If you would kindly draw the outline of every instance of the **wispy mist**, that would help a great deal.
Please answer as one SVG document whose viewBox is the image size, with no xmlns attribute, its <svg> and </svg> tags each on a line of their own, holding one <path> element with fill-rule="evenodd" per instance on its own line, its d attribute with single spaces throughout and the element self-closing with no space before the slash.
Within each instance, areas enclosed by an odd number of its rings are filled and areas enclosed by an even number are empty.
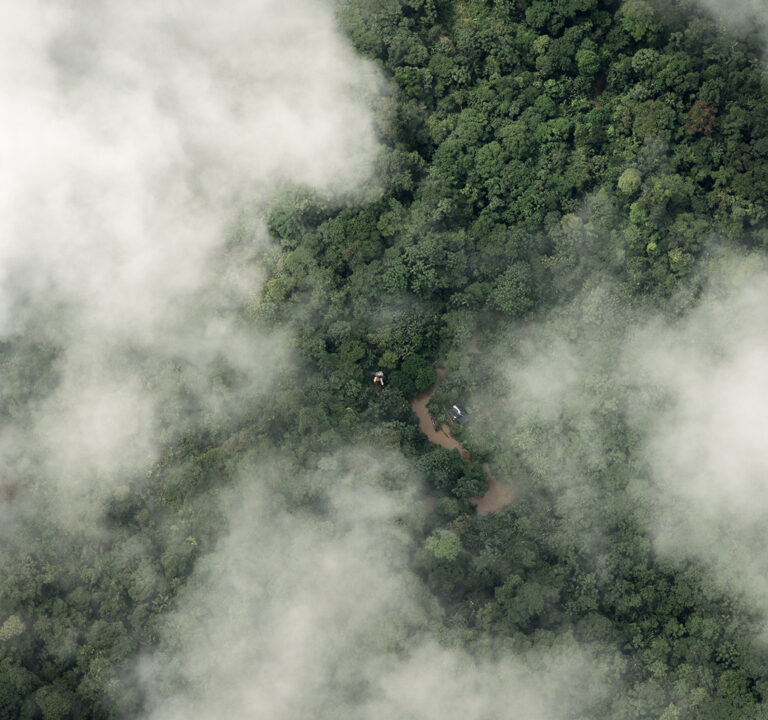
<svg viewBox="0 0 768 720">
<path fill-rule="evenodd" d="M 753 259 L 720 270 L 698 307 L 685 318 L 671 323 L 653 322 L 639 330 L 626 346 L 625 371 L 638 380 L 643 392 L 632 405 L 632 421 L 647 434 L 644 449 L 655 478 L 659 512 L 657 535 L 660 548 L 673 555 L 689 554 L 709 563 L 732 589 L 751 593 L 758 605 L 768 611 L 768 564 L 761 549 L 768 540 L 764 522 L 768 506 L 768 407 L 765 401 L 768 391 L 768 280 L 763 263 Z"/>
<path fill-rule="evenodd" d="M 501 452 L 510 468 L 518 463 L 527 479 L 519 490 L 524 493 L 528 486 L 547 489 L 571 537 L 578 538 L 585 552 L 604 552 L 607 535 L 628 518 L 643 522 L 658 551 L 670 559 L 695 559 L 714 571 L 723 587 L 736 594 L 747 593 L 768 613 L 768 567 L 761 549 L 768 541 L 763 521 L 768 510 L 768 405 L 768 279 L 764 261 L 754 255 L 736 257 L 713 248 L 696 272 L 703 285 L 701 296 L 684 314 L 665 315 L 648 303 L 629 302 L 618 288 L 592 278 L 572 301 L 501 341 L 496 359 L 505 376 L 506 402 L 495 404 L 486 426 L 476 422 L 476 432 L 500 437 Z M 692 293 L 686 292 L 684 306 L 690 305 Z"/>
<path fill-rule="evenodd" d="M 742 32 L 754 30 L 756 22 L 765 28 L 768 17 L 765 3 L 760 0 L 736 0 L 726 4 L 713 0 L 695 0 L 699 5 L 707 9 L 722 24 L 730 29 Z"/>
<path fill-rule="evenodd" d="M 578 716 L 578 711 L 606 695 L 615 677 L 607 667 L 597 668 L 589 652 L 562 638 L 547 650 L 525 656 L 506 653 L 502 660 L 479 659 L 461 650 L 442 647 L 430 638 L 428 619 L 440 611 L 411 568 L 410 528 L 416 511 L 410 489 L 383 489 L 412 474 L 401 458 L 378 452 L 358 451 L 324 458 L 311 478 L 290 478 L 267 463 L 245 472 L 241 489 L 228 498 L 230 530 L 215 552 L 199 564 L 181 598 L 179 609 L 169 617 L 163 631 L 162 651 L 143 668 L 152 708 L 148 718 L 278 717 L 288 720 L 303 718 L 431 718 L 445 720 L 512 716 L 550 720 Z M 323 513 L 289 514 L 281 508 L 281 487 L 297 482 L 330 489 Z"/>
<path fill-rule="evenodd" d="M 8 9 L 0 30 L 0 89 L 4 98 L 4 130 L 0 148 L 0 338 L 53 352 L 44 389 L 1 430 L 0 453 L 14 483 L 42 472 L 68 492 L 111 483 L 144 467 L 170 429 L 182 429 L 193 412 L 235 411 L 239 400 L 266 384 L 284 356 L 280 340 L 259 334 L 239 321 L 238 310 L 261 285 L 260 255 L 268 243 L 259 212 L 285 183 L 307 185 L 321 192 L 349 192 L 366 180 L 376 145 L 370 106 L 380 80 L 338 35 L 329 6 L 312 0 L 290 3 L 236 0 L 218 8 L 208 3 L 45 2 L 37 0 Z M 238 379 L 236 388 L 219 379 L 228 373 Z"/>
</svg>

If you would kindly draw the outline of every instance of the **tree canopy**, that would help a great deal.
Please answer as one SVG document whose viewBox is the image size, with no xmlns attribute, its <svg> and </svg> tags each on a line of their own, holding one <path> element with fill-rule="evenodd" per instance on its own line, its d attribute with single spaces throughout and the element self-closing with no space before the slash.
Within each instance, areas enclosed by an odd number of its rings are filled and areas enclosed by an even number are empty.
<svg viewBox="0 0 768 720">
<path fill-rule="evenodd" d="M 214 500 L 237 480 L 244 457 L 280 457 L 291 480 L 276 491 L 288 510 L 330 518 L 325 488 L 307 479 L 327 454 L 360 443 L 399 454 L 415 471 L 401 481 L 436 498 L 436 507 L 407 530 L 413 539 L 412 568 L 436 600 L 430 623 L 441 642 L 480 655 L 549 647 L 559 637 L 598 647 L 622 679 L 613 696 L 589 709 L 589 718 L 689 720 L 766 717 L 768 653 L 757 638 L 765 618 L 746 597 L 716 581 L 703 562 L 658 552 L 648 527 L 655 503 L 640 452 L 642 439 L 627 420 L 627 398 L 596 359 L 581 394 L 590 396 L 589 412 L 507 413 L 499 409 L 504 359 L 514 358 L 535 324 L 552 320 L 560 336 L 577 341 L 587 332 L 611 332 L 605 317 L 648 307 L 670 319 L 693 309 L 704 287 L 709 236 L 737 252 L 763 254 L 768 240 L 768 98 L 762 39 L 756 34 L 732 37 L 694 3 L 683 0 L 344 0 L 338 18 L 350 42 L 385 74 L 391 91 L 379 110 L 378 189 L 364 198 L 329 198 L 305 189 L 286 189 L 267 212 L 273 248 L 265 255 L 266 282 L 239 313 L 242 324 L 287 331 L 297 359 L 258 403 L 227 421 L 205 422 L 169 443 L 147 476 L 109 498 L 105 533 L 94 538 L 60 529 L 42 517 L 26 517 L 24 539 L 3 537 L 0 555 L 0 720 L 141 717 L 145 700 L 128 675 L 138 657 L 160 652 L 159 627 L 201 558 L 214 549 L 225 530 Z M 54 382 L 59 349 L 20 341 L 0 344 L 0 421 L 30 413 Z M 438 366 L 449 370 L 429 405 L 439 422 L 453 398 L 465 397 L 473 424 L 454 430 L 475 461 L 428 443 L 407 400 L 435 385 Z M 498 513 L 479 514 L 471 501 L 489 487 L 482 461 L 515 487 L 517 500 Z M 577 298 L 581 320 L 559 323 Z M 556 479 L 566 466 L 574 483 L 558 491 Z M 370 376 L 381 368 L 387 376 L 385 388 L 374 387 Z M 473 352 L 470 338 L 481 329 L 480 351 Z M 569 380 L 553 372 L 552 385 Z"/>
</svg>

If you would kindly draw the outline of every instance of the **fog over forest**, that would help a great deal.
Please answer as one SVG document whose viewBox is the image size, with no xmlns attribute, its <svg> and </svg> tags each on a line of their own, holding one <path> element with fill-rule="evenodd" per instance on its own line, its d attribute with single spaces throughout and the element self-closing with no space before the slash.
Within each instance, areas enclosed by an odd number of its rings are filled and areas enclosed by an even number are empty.
<svg viewBox="0 0 768 720">
<path fill-rule="evenodd" d="M 761 399 L 768 382 L 766 306 L 768 299 L 768 277 L 763 260 L 752 258 L 734 267 L 722 264 L 697 308 L 684 319 L 671 323 L 654 322 L 639 330 L 626 349 L 627 370 L 644 378 L 650 388 L 664 398 L 662 411 L 636 408 L 638 429 L 647 429 L 646 454 L 657 482 L 660 512 L 657 529 L 660 548 L 672 554 L 687 553 L 711 563 L 727 585 L 746 591 L 765 612 L 768 573 L 759 550 L 766 539 L 763 520 L 768 509 L 768 488 L 765 483 L 768 454 L 763 438 L 768 427 L 768 413 Z"/>
<path fill-rule="evenodd" d="M 326 717 L 383 719 L 392 717 L 447 718 L 502 716 L 510 707 L 530 718 L 560 718 L 606 694 L 617 677 L 610 667 L 597 667 L 594 654 L 564 641 L 548 651 L 508 656 L 501 661 L 476 660 L 459 650 L 439 646 L 428 632 L 429 617 L 437 611 L 419 579 L 408 568 L 409 537 L 402 523 L 419 510 L 403 490 L 386 492 L 377 487 L 382 476 L 398 484 L 412 473 L 399 459 L 368 449 L 322 458 L 311 482 L 330 491 L 328 516 L 321 519 L 286 513 L 269 489 L 288 481 L 277 466 L 259 462 L 243 472 L 242 487 L 225 500 L 230 529 L 215 552 L 198 566 L 182 597 L 179 609 L 163 625 L 163 649 L 155 660 L 139 670 L 151 689 L 152 718 L 214 717 L 223 712 L 236 719 L 261 715 L 288 718 Z M 174 674 L 181 676 L 181 689 L 170 698 L 163 689 Z"/>
<path fill-rule="evenodd" d="M 0 720 L 244 718 L 626 720 L 768 719 L 768 486 L 768 313 L 768 15 L 761 3 L 699 0 L 322 0 L 159 3 L 32 0 L 9 9 L 0 29 L 0 83 L 5 131 L 0 142 L 0 681 Z M 414 412 L 421 397 L 437 432 L 427 438 Z"/>
<path fill-rule="evenodd" d="M 46 476 L 66 497 L 121 480 L 148 467 L 170 425 L 178 429 L 190 405 L 200 405 L 203 413 L 231 413 L 243 395 L 264 388 L 287 353 L 279 334 L 260 336 L 239 324 L 236 309 L 260 289 L 264 272 L 258 256 L 270 246 L 263 223 L 265 205 L 283 183 L 307 184 L 322 191 L 348 192 L 368 177 L 375 144 L 369 105 L 382 79 L 340 39 L 327 6 L 313 2 L 294 4 L 289 14 L 278 2 L 238 2 L 216 11 L 201 2 L 149 8 L 119 2 L 58 4 L 32 1 L 11 11 L 2 31 L 4 96 L 11 98 L 4 141 L 0 308 L 2 338 L 55 346 L 49 393 L 3 431 L 4 464 L 48 468 Z M 229 394 L 215 382 L 224 367 L 242 374 L 243 387 Z"/>
<path fill-rule="evenodd" d="M 289 8 L 270 2 L 240 2 L 212 12 L 207 4 L 145 9 L 116 2 L 55 8 L 40 2 L 15 10 L 3 32 L 5 90 L 13 99 L 5 150 L 1 309 L 3 339 L 54 345 L 47 394 L 15 421 L 3 426 L 4 465 L 30 477 L 28 512 L 52 511 L 77 532 L 103 533 L 104 481 L 118 485 L 151 466 L 170 425 L 178 433 L 189 405 L 200 405 L 205 423 L 236 412 L 238 403 L 259 397 L 291 358 L 283 333 L 256 334 L 239 321 L 238 309 L 259 291 L 264 275 L 260 255 L 270 250 L 262 216 L 269 200 L 287 183 L 345 195 L 368 181 L 376 150 L 371 108 L 385 80 L 341 39 L 327 5 L 308 1 Z M 134 681 L 150 687 L 150 718 L 279 716 L 392 717 L 392 713 L 444 718 L 502 712 L 513 701 L 532 718 L 561 717 L 556 705 L 590 674 L 587 657 L 563 648 L 545 670 L 533 671 L 513 662 L 475 667 L 471 658 L 436 646 L 426 633 L 425 591 L 407 567 L 407 536 L 392 526 L 410 498 L 401 491 L 388 496 L 363 479 L 381 464 L 369 451 L 354 456 L 347 479 L 325 478 L 335 512 L 324 522 L 294 516 L 270 502 L 268 489 L 280 467 L 245 470 L 238 496 L 222 504 L 230 531 L 190 580 L 176 613 L 163 622 L 162 640 L 171 650 L 154 660 L 139 659 Z M 216 384 L 222 366 L 241 374 L 235 394 Z M 182 676 L 182 690 L 169 697 L 165 688 L 171 670 Z M 375 688 L 365 701 L 343 700 L 342 692 L 353 698 L 361 685 Z M 423 688 L 400 688 L 415 676 L 422 678 Z M 35 41 L 19 47 L 18 37 Z"/>
<path fill-rule="evenodd" d="M 641 442 L 636 461 L 650 470 L 648 478 L 634 480 L 627 499 L 647 507 L 646 522 L 655 539 L 657 550 L 671 559 L 693 557 L 709 565 L 725 588 L 746 593 L 766 612 L 766 570 L 759 550 L 766 542 L 763 520 L 768 509 L 768 490 L 764 481 L 768 459 L 764 438 L 768 420 L 762 392 L 768 381 L 766 308 L 768 289 L 765 260 L 757 255 L 737 258 L 719 251 L 713 239 L 711 265 L 700 268 L 704 290 L 694 309 L 679 318 L 663 317 L 654 306 L 625 304 L 612 286 L 595 277 L 575 300 L 554 310 L 549 317 L 526 327 L 514 360 L 504 360 L 514 339 L 504 338 L 493 351 L 505 374 L 505 403 L 497 403 L 491 421 L 506 426 L 560 425 L 560 432 L 544 437 L 521 432 L 513 441 L 532 464 L 539 465 L 547 482 L 572 520 L 593 515 L 591 528 L 610 523 L 595 488 L 582 482 L 584 474 L 611 461 L 611 449 L 601 436 L 599 416 L 608 405 L 620 410 Z M 586 547 L 600 541 L 591 536 L 583 538 Z"/>
</svg>

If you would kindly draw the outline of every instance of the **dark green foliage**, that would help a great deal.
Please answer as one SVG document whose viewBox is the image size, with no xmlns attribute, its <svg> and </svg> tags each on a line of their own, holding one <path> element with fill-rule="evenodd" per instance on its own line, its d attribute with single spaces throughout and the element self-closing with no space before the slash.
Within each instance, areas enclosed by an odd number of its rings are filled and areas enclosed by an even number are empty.
<svg viewBox="0 0 768 720">
<path fill-rule="evenodd" d="M 417 463 L 420 470 L 425 474 L 426 478 L 435 488 L 453 494 L 456 498 L 465 499 L 482 496 L 488 488 L 487 474 L 482 466 L 477 464 L 470 465 L 467 461 L 463 460 L 457 449 L 449 450 L 438 446 L 431 449 L 420 457 Z"/>
<path fill-rule="evenodd" d="M 519 319 L 571 298 L 594 276 L 609 279 L 623 298 L 655 298 L 659 306 L 677 293 L 695 296 L 694 267 L 711 232 L 751 245 L 762 243 L 768 154 L 759 150 L 767 125 L 765 76 L 745 46 L 726 37 L 685 3 L 593 2 L 445 3 L 437 33 L 418 12 L 409 27 L 427 51 L 406 69 L 399 58 L 405 38 L 397 37 L 397 53 L 378 55 L 391 68 L 407 108 L 398 117 L 397 150 L 417 153 L 422 161 L 407 193 L 397 190 L 382 205 L 379 226 L 387 242 L 380 281 L 383 293 L 410 293 L 436 312 L 444 325 L 436 352 L 448 358 L 450 374 L 429 405 L 437 418 L 455 391 L 493 393 L 493 370 L 465 354 L 471 331 L 493 313 Z M 759 717 L 762 694 L 756 688 L 766 659 L 748 641 L 755 617 L 743 606 L 713 592 L 707 573 L 693 565 L 666 566 L 655 558 L 641 521 L 622 511 L 625 476 L 636 446 L 619 413 L 606 411 L 601 420 L 609 464 L 584 479 L 586 495 L 593 482 L 602 499 L 600 525 L 589 531 L 582 510 L 566 512 L 536 479 L 548 466 L 526 467 L 515 454 L 503 421 L 466 430 L 466 441 L 531 494 L 502 516 L 477 517 L 467 524 L 460 508 L 441 505 L 436 513 L 478 560 L 435 558 L 442 534 L 430 538 L 427 578 L 452 614 L 476 633 L 533 637 L 538 631 L 573 632 L 581 641 L 610 643 L 630 659 L 623 690 L 599 717 Z M 417 462 L 433 486 L 461 498 L 477 496 L 486 478 L 480 465 L 462 469 L 459 454 L 432 447 Z M 546 433 L 568 433 L 568 428 L 529 427 L 525 443 L 544 443 Z M 597 326 L 612 307 L 591 306 L 589 320 Z M 732 670 L 736 645 L 752 670 Z M 605 537 L 601 546 L 585 544 L 585 536 Z M 573 457 L 588 456 L 574 438 Z M 377 351 L 387 347 L 378 334 Z"/>
<path fill-rule="evenodd" d="M 481 497 L 488 489 L 488 480 L 486 471 L 481 465 L 475 464 L 468 468 L 452 489 L 453 494 L 460 498 L 468 498 Z"/>
<path fill-rule="evenodd" d="M 638 499 L 645 475 L 636 460 L 639 440 L 625 422 L 619 396 L 607 382 L 592 389 L 601 401 L 590 420 L 590 441 L 578 433 L 579 417 L 512 424 L 494 414 L 494 394 L 502 381 L 483 347 L 574 297 L 598 278 L 624 299 L 676 313 L 696 301 L 698 265 L 710 234 L 758 250 L 768 243 L 768 86 L 755 43 L 727 36 L 690 3 L 619 0 L 346 0 L 340 12 L 341 25 L 355 46 L 387 72 L 395 89 L 393 123 L 383 128 L 376 173 L 384 192 L 363 207 L 321 198 L 306 190 L 289 190 L 269 209 L 268 226 L 276 241 L 263 290 L 242 313 L 244 321 L 285 326 L 292 336 L 301 374 L 287 373 L 259 405 L 221 427 L 207 427 L 203 412 L 185 400 L 183 370 L 165 368 L 178 385 L 178 402 L 164 409 L 165 454 L 148 475 L 107 500 L 108 540 L 60 530 L 41 517 L 26 517 L 0 548 L 0 719 L 139 717 L 143 703 L 127 672 L 139 655 L 157 649 L 159 624 L 203 553 L 209 552 L 223 531 L 215 500 L 250 457 L 282 457 L 294 482 L 276 489 L 289 509 L 323 512 L 323 491 L 306 479 L 324 454 L 358 442 L 403 453 L 442 496 L 415 545 L 416 566 L 446 611 L 430 620 L 438 633 L 502 653 L 562 635 L 606 647 L 623 675 L 610 704 L 588 717 L 691 720 L 764 717 L 768 655 L 756 639 L 763 621 L 747 601 L 718 587 L 704 568 L 691 561 L 657 556 L 647 531 L 654 498 Z M 25 421 L 56 384 L 58 350 L 18 339 L 0 346 L 0 422 Z M 436 417 L 457 397 L 465 398 L 474 423 L 459 432 L 476 462 L 471 466 L 456 452 L 428 445 L 406 400 L 436 383 L 436 365 L 450 368 L 430 407 Z M 513 478 L 520 499 L 501 513 L 479 516 L 468 499 L 483 495 L 489 480 L 479 460 L 487 460 L 498 476 Z M 553 447 L 565 444 L 579 501 L 551 490 Z M 597 294 L 582 315 L 593 328 L 616 309 L 611 296 Z M 190 413 L 200 418 L 196 432 L 178 438 L 174 419 Z M 223 366 L 217 379 L 231 390 L 244 380 Z M 478 354 L 467 351 L 474 329 L 484 328 Z M 373 387 L 372 372 L 385 370 L 387 387 Z M 0 483 L 0 503 L 13 493 Z"/>
<path fill-rule="evenodd" d="M 403 361 L 399 369 L 392 373 L 390 377 L 390 384 L 405 396 L 410 397 L 433 386 L 437 377 L 436 370 L 428 360 L 418 355 L 411 355 Z"/>
<path fill-rule="evenodd" d="M 531 290 L 531 273 L 530 266 L 522 262 L 515 262 L 497 279 L 495 286 L 490 295 L 492 308 L 500 311 L 512 317 L 516 317 L 522 315 L 533 307 L 533 301 L 530 296 Z"/>
<path fill-rule="evenodd" d="M 431 449 L 420 457 L 417 464 L 419 468 L 425 475 L 427 480 L 437 488 L 449 492 L 453 490 L 466 471 L 466 464 L 456 449 L 450 450 L 438 446 Z"/>
</svg>

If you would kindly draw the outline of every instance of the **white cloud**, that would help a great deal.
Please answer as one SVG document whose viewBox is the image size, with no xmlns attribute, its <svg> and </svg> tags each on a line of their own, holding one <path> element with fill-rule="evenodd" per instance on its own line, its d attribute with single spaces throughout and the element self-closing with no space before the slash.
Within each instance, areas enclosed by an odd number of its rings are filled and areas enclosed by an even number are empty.
<svg viewBox="0 0 768 720">
<path fill-rule="evenodd" d="M 713 251 L 704 290 L 697 304 L 680 317 L 662 316 L 651 309 L 619 304 L 606 288 L 587 288 L 568 306 L 555 309 L 545 321 L 525 329 L 524 338 L 516 342 L 514 360 L 503 347 L 498 354 L 507 379 L 507 402 L 494 405 L 497 414 L 487 420 L 489 433 L 501 433 L 505 444 L 534 474 L 536 483 L 547 485 L 570 533 L 588 551 L 602 532 L 609 531 L 629 513 L 645 524 L 659 551 L 670 558 L 696 559 L 712 570 L 727 590 L 747 594 L 768 614 L 768 563 L 762 550 L 768 542 L 765 520 L 768 509 L 768 278 L 765 262 L 755 255 L 739 259 Z M 604 311 L 595 323 L 590 310 L 601 297 Z M 627 442 L 632 448 L 632 457 L 624 455 Z"/>
<path fill-rule="evenodd" d="M 159 364 L 181 366 L 198 401 L 209 401 L 211 365 L 222 358 L 255 385 L 265 386 L 284 357 L 281 342 L 240 324 L 235 310 L 263 281 L 257 256 L 267 243 L 259 212 L 284 184 L 305 184 L 324 192 L 349 192 L 365 183 L 376 147 L 370 107 L 381 80 L 336 32 L 332 10 L 320 0 L 300 0 L 287 4 L 269 0 L 237 0 L 221 5 L 200 1 L 154 3 L 33 0 L 7 8 L 0 32 L 0 93 L 3 99 L 3 133 L 0 139 L 0 340 L 23 337 L 59 348 L 57 387 L 34 407 L 25 427 L 6 426 L 0 447 L 16 446 L 26 437 L 27 456 L 45 454 L 44 466 L 66 487 L 90 487 L 94 475 L 103 483 L 140 468 L 151 457 L 158 429 L 158 412 L 173 391 L 152 380 Z M 225 243 L 242 209 L 250 218 L 246 244 L 234 250 Z"/>
<path fill-rule="evenodd" d="M 761 271 L 735 275 L 730 271 L 721 285 L 710 290 L 696 309 L 682 320 L 666 324 L 656 322 L 640 330 L 626 348 L 626 372 L 640 380 L 647 393 L 634 407 L 632 420 L 646 438 L 644 451 L 656 481 L 659 544 L 666 552 L 695 556 L 713 567 L 721 578 L 734 589 L 747 592 L 768 611 L 768 565 L 759 549 L 768 539 L 764 524 L 768 506 L 768 333 L 768 275 Z"/>
<path fill-rule="evenodd" d="M 382 720 L 401 718 L 474 720 L 508 716 L 544 720 L 577 716 L 578 711 L 606 695 L 616 674 L 606 667 L 597 669 L 590 654 L 567 641 L 540 653 L 518 656 L 508 652 L 503 659 L 476 659 L 465 651 L 442 647 L 429 637 L 428 622 L 437 612 L 425 588 L 410 568 L 410 539 L 405 527 L 414 502 L 406 493 L 382 491 L 378 477 L 408 472 L 400 458 L 356 452 L 345 459 L 327 458 L 321 463 L 328 471 L 311 482 L 330 492 L 326 514 L 286 512 L 268 486 L 278 488 L 297 479 L 282 477 L 265 462 L 244 477 L 243 488 L 228 500 L 230 531 L 213 554 L 200 561 L 163 630 L 163 648 L 142 668 L 149 695 L 149 719 L 278 717 L 284 720 L 319 718 Z"/>
<path fill-rule="evenodd" d="M 715 18 L 727 27 L 741 31 L 748 30 L 754 30 L 754 25 L 756 21 L 764 23 L 767 17 L 765 3 L 761 0 L 734 0 L 726 4 L 713 0 L 698 0 L 698 3 L 712 13 Z"/>
</svg>

